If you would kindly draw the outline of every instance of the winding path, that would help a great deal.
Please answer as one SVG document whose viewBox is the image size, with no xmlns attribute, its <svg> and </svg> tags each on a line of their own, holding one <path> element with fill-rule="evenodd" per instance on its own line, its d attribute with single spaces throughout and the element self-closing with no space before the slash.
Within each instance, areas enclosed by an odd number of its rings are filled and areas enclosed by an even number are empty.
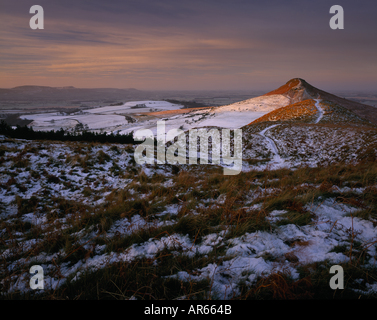
<svg viewBox="0 0 377 320">
<path fill-rule="evenodd" d="M 324 111 L 320 105 L 320 103 L 321 99 L 315 99 L 316 103 L 315 105 L 319 113 L 319 115 L 316 121 L 315 120 L 315 124 L 319 123 L 323 117 L 324 113 Z"/>
<path fill-rule="evenodd" d="M 281 164 L 285 161 L 280 156 L 276 145 L 274 141 L 270 138 L 265 135 L 266 132 L 271 129 L 275 127 L 280 125 L 281 124 L 276 124 L 266 128 L 260 132 L 259 131 L 259 135 L 266 139 L 270 146 L 270 148 L 274 155 L 274 162 L 277 163 Z M 324 114 L 324 111 L 320 105 L 320 103 L 321 99 L 313 99 L 317 102 L 316 103 L 315 105 L 317 109 L 319 114 L 318 117 L 314 123 L 315 124 L 319 123 L 322 119 Z"/>
<path fill-rule="evenodd" d="M 270 138 L 265 135 L 265 133 L 269 130 L 274 127 L 279 126 L 279 124 L 275 124 L 266 128 L 260 132 L 259 131 L 259 135 L 260 135 L 267 140 L 270 146 L 271 151 L 274 153 L 274 162 L 279 163 L 285 162 L 284 161 L 280 156 L 276 145 L 274 141 Z"/>
</svg>

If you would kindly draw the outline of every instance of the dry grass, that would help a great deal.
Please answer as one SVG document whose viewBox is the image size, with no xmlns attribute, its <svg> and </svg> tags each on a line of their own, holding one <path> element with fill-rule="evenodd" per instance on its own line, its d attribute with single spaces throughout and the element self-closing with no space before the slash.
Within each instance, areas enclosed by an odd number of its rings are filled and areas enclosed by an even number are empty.
<svg viewBox="0 0 377 320">
<path fill-rule="evenodd" d="M 248 125 L 251 125 L 268 121 L 285 121 L 289 120 L 302 121 L 306 120 L 303 118 L 308 118 L 307 122 L 308 121 L 312 120 L 310 116 L 314 116 L 317 112 L 315 105 L 315 100 L 309 99 L 274 110 L 267 114 L 255 120 Z"/>
<path fill-rule="evenodd" d="M 160 111 L 156 112 L 140 113 L 140 114 L 149 116 L 162 117 L 162 118 L 168 115 L 168 116 L 172 116 L 180 114 L 190 113 L 194 111 L 206 110 L 214 107 L 200 107 L 196 108 L 191 108 L 174 110 Z"/>
<path fill-rule="evenodd" d="M 100 270 L 83 272 L 78 281 L 72 281 L 73 274 L 64 279 L 68 281 L 57 290 L 47 291 L 43 295 L 12 293 L 2 297 L 15 299 L 117 299 L 136 297 L 140 299 L 208 298 L 211 291 L 211 279 L 194 280 L 200 269 L 212 264 L 219 265 L 231 257 L 226 256 L 226 241 L 258 231 L 272 232 L 284 224 L 303 226 L 312 224 L 312 215 L 306 206 L 318 202 L 319 198 L 335 198 L 340 202 L 360 209 L 352 216 L 369 220 L 376 219 L 377 192 L 375 186 L 377 182 L 377 163 L 365 161 L 356 165 L 340 164 L 315 168 L 303 167 L 294 170 L 284 169 L 246 172 L 236 176 L 224 176 L 221 168 L 213 166 L 178 166 L 175 175 L 168 177 L 161 173 L 147 174 L 139 168 L 137 172 L 124 174 L 131 182 L 125 187 L 114 190 L 105 196 L 101 204 L 90 205 L 60 197 L 52 197 L 45 189 L 38 196 L 27 198 L 18 197 L 15 203 L 17 214 L 13 219 L 1 219 L 0 230 L 7 230 L 2 235 L 0 246 L 3 251 L 8 250 L 9 257 L 2 257 L 2 267 L 20 262 L 19 267 L 2 274 L 2 290 L 6 291 L 15 278 L 28 271 L 30 262 L 23 265 L 20 261 L 41 255 L 57 255 L 52 262 L 47 262 L 52 268 L 51 274 L 58 276 L 63 263 L 71 265 L 87 261 L 99 254 L 97 246 L 104 246 L 103 253 L 124 253 L 133 246 L 174 234 L 187 235 L 193 244 L 200 244 L 206 236 L 227 231 L 221 244 L 217 245 L 207 254 L 197 254 L 188 258 L 179 246 L 173 250 L 164 249 L 157 252 L 153 258 L 136 258 L 132 261 L 109 264 Z M 300 278 L 294 281 L 285 273 L 274 273 L 259 278 L 254 284 L 239 283 L 241 295 L 234 299 L 299 299 L 318 298 L 323 291 L 327 298 L 332 293 L 328 289 L 328 269 L 321 269 L 325 262 L 310 265 L 312 269 L 302 267 Z M 333 249 L 347 255 L 352 263 L 347 275 L 351 279 L 375 275 L 375 270 L 362 268 L 362 264 L 367 254 L 367 248 L 375 243 L 361 244 L 351 237 L 351 247 L 337 247 Z M 137 214 L 151 225 L 129 234 L 119 233 L 112 237 L 106 236 L 115 223 L 132 219 Z M 106 157 L 124 150 L 117 146 L 103 153 L 92 151 L 91 158 L 103 159 L 104 164 L 111 160 Z M 45 223 L 35 225 L 22 219 L 31 212 L 47 219 Z M 298 259 L 293 251 L 278 257 L 263 257 L 273 260 L 284 259 L 298 266 Z M 338 193 L 333 186 L 366 188 L 363 193 L 348 192 Z M 277 223 L 271 223 L 268 219 L 272 210 L 286 210 Z M 194 278 L 186 281 L 169 278 L 179 271 L 185 271 Z M 94 189 L 87 184 L 81 190 L 84 198 L 93 197 Z M 290 244 L 292 250 L 298 246 L 305 249 L 310 243 L 296 240 Z M 156 217 L 172 205 L 176 205 L 177 213 Z M 83 145 L 73 157 L 83 159 L 88 149 Z M 60 185 L 68 183 L 62 174 L 50 178 Z M 17 184 L 16 176 L 4 182 L 11 188 Z M 48 178 L 42 167 L 39 173 L 41 179 Z M 25 240 L 37 240 L 34 245 L 28 247 Z M 152 224 L 162 221 L 169 223 L 164 225 Z M 150 166 L 149 171 L 163 168 Z M 349 287 L 355 287 L 350 280 Z"/>
<path fill-rule="evenodd" d="M 300 84 L 300 80 L 295 78 L 296 79 L 292 79 L 282 86 L 277 89 L 263 95 L 266 96 L 280 94 L 284 94 L 286 93 L 293 88 Z"/>
</svg>

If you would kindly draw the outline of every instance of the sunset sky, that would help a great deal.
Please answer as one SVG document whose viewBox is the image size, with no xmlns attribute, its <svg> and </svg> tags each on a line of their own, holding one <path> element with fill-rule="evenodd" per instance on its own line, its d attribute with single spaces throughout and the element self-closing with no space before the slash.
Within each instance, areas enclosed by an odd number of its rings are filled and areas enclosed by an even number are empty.
<svg viewBox="0 0 377 320">
<path fill-rule="evenodd" d="M 174 0 L 118 0 L 114 1 L 84 0 L 40 0 L 36 2 L 24 0 L 0 0 L 0 88 L 8 88 L 23 85 L 70 86 L 85 88 L 96 88 L 103 87 L 148 89 L 227 90 L 272 90 L 293 78 L 299 77 L 324 90 L 377 90 L 377 2 L 373 0 L 344 1 L 310 0 L 263 1 L 249 0 L 194 0 L 188 1 Z M 329 25 L 331 5 L 343 5 L 345 17 L 345 30 L 332 30 Z M 36 3 L 44 8 L 44 30 L 33 30 L 29 27 L 30 7 Z"/>
</svg>

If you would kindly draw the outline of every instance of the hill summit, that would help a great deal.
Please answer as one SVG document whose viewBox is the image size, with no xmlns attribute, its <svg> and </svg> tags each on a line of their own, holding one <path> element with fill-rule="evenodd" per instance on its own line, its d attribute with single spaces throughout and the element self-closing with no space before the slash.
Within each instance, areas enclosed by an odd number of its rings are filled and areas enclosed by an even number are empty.
<svg viewBox="0 0 377 320">
<path fill-rule="evenodd" d="M 306 100 L 320 99 L 329 103 L 337 105 L 347 109 L 351 111 L 360 117 L 370 121 L 371 122 L 377 124 L 377 111 L 374 107 L 339 97 L 335 95 L 319 89 L 313 86 L 307 82 L 303 79 L 299 78 L 293 78 L 287 82 L 287 83 L 276 89 L 263 95 L 262 97 L 266 97 L 276 95 L 281 95 L 289 99 L 290 103 L 288 104 L 294 104 L 302 102 Z"/>
</svg>

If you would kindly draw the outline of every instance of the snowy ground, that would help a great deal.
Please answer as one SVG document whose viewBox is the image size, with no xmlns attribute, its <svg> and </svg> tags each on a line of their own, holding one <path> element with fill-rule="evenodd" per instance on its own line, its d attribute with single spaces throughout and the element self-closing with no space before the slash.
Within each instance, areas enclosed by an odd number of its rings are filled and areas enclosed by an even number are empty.
<svg viewBox="0 0 377 320">
<path fill-rule="evenodd" d="M 149 117 L 145 120 L 138 115 L 156 111 L 165 111 L 181 109 L 182 105 L 177 105 L 164 101 L 132 101 L 119 106 L 108 106 L 89 109 L 71 114 L 52 113 L 24 115 L 19 118 L 24 119 L 34 120 L 30 125 L 36 130 L 47 130 L 72 129 L 76 125 L 80 123 L 87 125 L 89 130 L 101 130 L 109 132 L 117 132 L 124 134 L 141 129 L 149 129 L 156 132 L 156 122 L 162 119 L 155 117 Z M 242 127 L 250 123 L 256 119 L 275 109 L 289 104 L 289 99 L 279 95 L 273 95 L 265 97 L 259 97 L 216 108 L 210 111 L 206 110 L 202 111 L 193 111 L 187 114 L 174 115 L 172 116 L 167 115 L 164 119 L 166 122 L 167 130 L 182 128 L 186 130 L 197 127 L 205 127 L 214 126 L 233 129 Z M 137 105 L 145 105 L 145 108 L 133 108 Z M 127 116 L 132 118 L 131 122 Z"/>
<path fill-rule="evenodd" d="M 296 184 L 283 185 L 302 166 L 317 167 L 339 163 L 350 164 L 369 157 L 377 156 L 377 134 L 375 128 L 366 126 L 355 117 L 336 108 L 316 101 L 317 115 L 310 115 L 310 121 L 299 123 L 292 121 L 273 121 L 246 126 L 255 119 L 286 104 L 288 99 L 281 95 L 256 98 L 210 110 L 192 112 L 165 118 L 166 131 L 179 127 L 185 130 L 197 127 L 243 128 L 243 172 L 232 178 L 220 176 L 206 166 L 135 165 L 133 156 L 135 146 L 114 145 L 91 143 L 57 143 L 5 139 L 0 141 L 0 189 L 1 283 L 4 293 L 29 292 L 29 267 L 36 263 L 44 268 L 46 290 L 55 290 L 80 280 L 86 271 L 96 272 L 121 262 L 130 264 L 145 259 L 152 261 L 155 268 L 164 270 L 164 257 L 169 256 L 180 261 L 185 258 L 204 262 L 200 267 L 172 268 L 161 279 L 177 279 L 183 283 L 209 281 L 208 297 L 222 299 L 238 297 L 245 287 L 250 288 L 262 277 L 282 272 L 294 280 L 299 280 L 302 267 L 325 263 L 347 265 L 360 256 L 364 260 L 357 266 L 373 277 L 349 279 L 351 287 L 365 295 L 377 293 L 377 281 L 374 277 L 376 265 L 377 224 L 374 203 L 366 201 L 377 193 L 377 182 L 372 169 L 350 181 L 339 182 L 339 175 L 327 181 L 332 172 L 330 168 L 325 180 L 318 183 L 306 183 L 305 178 Z M 130 123 L 124 114 L 140 112 L 129 104 L 116 107 L 104 107 L 70 115 L 53 114 L 27 115 L 38 127 L 50 130 L 62 124 L 72 126 L 77 123 L 87 124 L 91 130 L 106 130 L 124 133 L 149 127 L 155 134 L 157 117 Z M 164 103 L 138 102 L 147 104 L 150 109 L 171 110 L 177 106 Z M 276 179 L 268 177 L 276 174 L 269 170 L 282 167 L 292 170 Z M 181 226 L 191 221 L 195 228 L 194 232 Z M 244 222 L 245 231 L 241 232 L 238 228 L 240 220 Z M 250 232 L 248 222 L 257 229 Z M 300 199 L 305 202 L 303 206 L 296 206 Z M 203 229 L 207 230 L 200 237 L 196 236 Z M 255 216 L 262 216 L 263 221 L 255 220 Z"/>
<path fill-rule="evenodd" d="M 45 289 L 58 289 L 68 281 L 75 282 L 85 270 L 93 272 L 120 262 L 131 263 L 143 258 L 156 259 L 162 252 L 167 250 L 176 257 L 194 257 L 202 259 L 222 247 L 222 253 L 204 267 L 192 270 L 177 270 L 164 278 L 173 278 L 188 282 L 196 282 L 206 279 L 211 282 L 211 294 L 213 298 L 228 299 L 238 296 L 242 287 L 252 286 L 259 277 L 283 271 L 295 280 L 299 278 L 298 268 L 303 265 L 326 260 L 332 264 L 346 263 L 351 259 L 346 253 L 334 249 L 358 242 L 365 249 L 366 259 L 362 265 L 366 268 L 375 268 L 377 232 L 376 220 L 351 217 L 359 208 L 339 200 L 338 192 L 359 195 L 369 191 L 365 188 L 333 187 L 334 197 L 318 198 L 305 205 L 304 210 L 313 216 L 311 223 L 304 225 L 280 222 L 286 220 L 289 210 L 270 210 L 265 218 L 271 225 L 270 230 L 247 232 L 240 236 L 231 237 L 232 226 L 204 235 L 199 241 L 195 241 L 195 236 L 177 232 L 135 243 L 116 251 L 109 250 L 106 243 L 130 236 L 151 228 L 161 229 L 179 224 L 178 216 L 184 206 L 182 202 L 165 204 L 152 215 L 145 217 L 136 212 L 130 216 L 114 218 L 104 234 L 100 232 L 96 224 L 85 224 L 79 230 L 73 227 L 81 215 L 86 219 L 97 216 L 100 207 L 109 203 L 106 199 L 122 189 L 130 194 L 125 201 L 147 201 L 151 206 L 164 200 L 154 196 L 153 189 L 176 193 L 178 198 L 183 198 L 193 190 L 200 192 L 204 182 L 210 175 L 204 173 L 192 172 L 198 179 L 182 188 L 177 175 L 173 175 L 169 166 L 147 166 L 142 169 L 148 182 L 140 184 L 140 167 L 132 164 L 132 151 L 123 146 L 53 143 L 14 141 L 1 142 L 3 152 L 0 179 L 1 236 L 3 240 L 0 253 L 2 261 L 2 285 L 7 288 L 5 292 L 30 292 L 28 266 L 35 264 L 41 265 L 45 273 Z M 260 188 L 265 182 L 254 179 L 249 181 L 248 193 L 237 209 L 250 215 L 263 209 L 264 198 L 283 191 L 276 187 Z M 63 261 L 69 253 L 64 246 L 47 250 L 47 242 L 65 230 L 72 230 L 70 236 L 73 246 L 81 246 L 87 255 L 72 261 Z M 191 217 L 222 209 L 227 198 L 225 193 L 216 197 L 197 198 L 195 207 L 189 210 L 183 217 Z M 67 200 L 87 205 L 87 212 L 76 213 L 65 211 L 61 207 Z M 364 293 L 373 294 L 377 289 L 376 282 L 370 281 Z M 303 185 L 297 187 L 308 190 L 321 189 L 320 185 Z M 30 235 L 37 230 L 41 233 L 35 239 Z M 26 231 L 16 225 L 30 224 Z M 26 207 L 35 201 L 35 207 Z M 152 182 L 154 177 L 159 177 L 157 182 Z M 217 187 L 212 185 L 211 190 L 216 191 Z M 59 276 L 56 272 L 57 262 L 59 269 Z M 53 218 L 55 213 L 60 218 Z M 377 184 L 369 187 L 377 188 Z"/>
<path fill-rule="evenodd" d="M 270 138 L 266 136 L 266 132 L 271 129 L 277 126 L 278 125 L 272 125 L 262 130 L 259 134 L 260 135 L 267 140 L 272 151 L 274 156 L 273 159 L 274 164 L 278 164 L 276 165 L 282 164 L 283 161 L 279 154 L 279 152 L 274 141 Z"/>
<path fill-rule="evenodd" d="M 53 113 L 29 114 L 20 116 L 21 119 L 34 120 L 30 125 L 36 130 L 48 130 L 71 129 L 80 123 L 84 125 L 87 125 L 89 130 L 101 130 L 109 132 L 123 129 L 128 126 L 128 124 L 133 122 L 126 116 L 131 116 L 142 112 L 161 111 L 181 109 L 184 106 L 174 104 L 164 101 L 132 101 L 119 106 L 108 106 L 89 109 L 69 114 L 61 113 Z M 138 105 L 143 107 L 134 108 Z"/>
</svg>

